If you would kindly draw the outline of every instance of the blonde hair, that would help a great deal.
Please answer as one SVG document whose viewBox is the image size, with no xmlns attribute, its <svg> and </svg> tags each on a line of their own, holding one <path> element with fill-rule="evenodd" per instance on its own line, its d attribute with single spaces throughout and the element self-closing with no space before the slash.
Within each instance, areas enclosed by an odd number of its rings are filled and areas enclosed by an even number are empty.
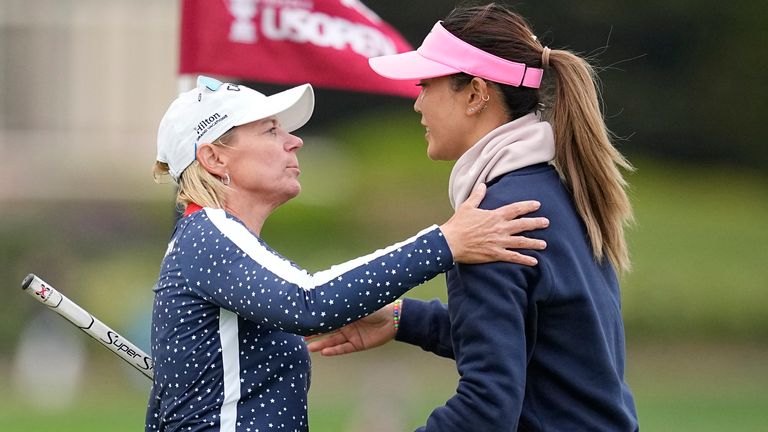
<svg viewBox="0 0 768 432">
<path fill-rule="evenodd" d="M 218 208 L 224 208 L 229 187 L 223 183 L 220 178 L 208 172 L 196 159 L 187 168 L 183 170 L 177 182 L 178 186 L 175 204 L 183 211 L 191 202 L 203 207 Z M 156 183 L 167 183 L 169 178 L 172 179 L 167 163 L 156 161 L 153 167 L 153 177 Z M 234 128 L 229 130 L 211 144 L 218 146 L 225 146 L 233 136 Z"/>
<path fill-rule="evenodd" d="M 568 51 L 551 49 L 548 53 L 548 65 L 543 65 L 542 57 L 547 49 L 538 41 L 525 19 L 516 13 L 496 4 L 455 9 L 443 21 L 443 26 L 460 39 L 491 54 L 533 67 L 546 67 L 545 77 L 554 84 L 552 100 L 544 114 L 553 126 L 556 149 L 554 164 L 566 186 L 572 194 L 577 210 L 585 225 L 594 256 L 600 262 L 607 256 L 616 269 L 627 272 L 631 266 L 623 228 L 633 221 L 633 212 L 626 192 L 627 184 L 619 169 L 634 171 L 633 167 L 613 145 L 602 112 L 595 71 L 587 61 Z M 543 95 L 538 89 L 497 84 L 502 92 L 508 114 L 513 120 L 538 109 Z M 454 75 L 454 89 L 472 80 L 465 74 Z"/>
</svg>

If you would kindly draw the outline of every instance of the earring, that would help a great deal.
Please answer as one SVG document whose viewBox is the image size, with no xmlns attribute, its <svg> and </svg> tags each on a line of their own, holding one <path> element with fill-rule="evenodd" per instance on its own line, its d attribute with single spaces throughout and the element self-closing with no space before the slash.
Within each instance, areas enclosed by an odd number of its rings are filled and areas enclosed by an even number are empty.
<svg viewBox="0 0 768 432">
<path fill-rule="evenodd" d="M 231 179 L 229 174 L 227 173 L 225 173 L 223 178 L 221 179 L 222 183 L 226 186 L 229 186 L 231 182 Z"/>
<path fill-rule="evenodd" d="M 484 103 L 482 107 L 479 107 L 479 111 L 482 111 L 486 109 L 488 104 L 487 103 L 490 99 L 490 97 L 487 93 L 485 96 L 481 97 L 481 99 Z M 478 107 L 472 107 L 468 109 L 468 112 L 472 113 L 478 110 Z"/>
</svg>

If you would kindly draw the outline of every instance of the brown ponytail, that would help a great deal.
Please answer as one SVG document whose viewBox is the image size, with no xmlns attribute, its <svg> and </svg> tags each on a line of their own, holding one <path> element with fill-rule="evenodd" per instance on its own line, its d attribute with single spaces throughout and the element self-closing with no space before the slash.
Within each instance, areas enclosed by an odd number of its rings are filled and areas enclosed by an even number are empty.
<svg viewBox="0 0 768 432">
<path fill-rule="evenodd" d="M 544 67 L 543 58 L 548 63 L 544 76 L 552 86 L 543 115 L 553 126 L 556 149 L 554 164 L 565 184 L 571 192 L 577 209 L 586 227 L 595 258 L 601 261 L 607 256 L 615 268 L 625 272 L 631 268 L 623 227 L 633 221 L 632 209 L 625 191 L 627 185 L 619 168 L 632 172 L 633 168 L 612 144 L 600 107 L 600 101 L 596 83 L 596 73 L 587 61 L 567 51 L 545 49 L 537 39 L 523 17 L 494 3 L 488 5 L 455 9 L 443 20 L 443 26 L 459 38 L 491 54 L 533 67 Z M 537 110 L 544 94 L 536 89 L 497 84 L 501 91 L 510 121 Z M 454 89 L 458 90 L 472 79 L 464 74 L 459 74 L 454 77 Z"/>
<path fill-rule="evenodd" d="M 601 260 L 606 255 L 618 270 L 627 271 L 631 268 L 623 227 L 633 221 L 633 212 L 625 190 L 627 186 L 619 168 L 632 171 L 633 167 L 612 144 L 601 110 L 594 69 L 583 59 L 567 51 L 553 49 L 549 54 L 549 72 L 554 80 L 554 94 L 549 119 L 553 126 L 556 148 L 555 165 L 564 181 L 571 191 L 577 208 L 586 226 L 595 257 Z"/>
</svg>

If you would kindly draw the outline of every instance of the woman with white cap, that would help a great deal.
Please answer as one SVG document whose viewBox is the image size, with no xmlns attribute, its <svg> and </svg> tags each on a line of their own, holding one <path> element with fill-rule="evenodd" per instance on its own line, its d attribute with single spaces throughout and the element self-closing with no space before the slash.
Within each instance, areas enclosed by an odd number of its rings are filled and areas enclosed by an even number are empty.
<svg viewBox="0 0 768 432">
<path fill-rule="evenodd" d="M 451 202 L 455 208 L 465 202 L 475 184 L 488 183 L 487 194 L 480 207 L 489 209 L 528 198 L 543 203 L 538 214 L 550 218 L 553 227 L 538 234 L 547 242 L 547 250 L 533 253 L 540 262 L 535 268 L 507 262 L 456 266 L 447 273 L 448 304 L 407 299 L 396 302 L 326 338 L 309 344 L 309 349 L 329 356 L 368 349 L 395 339 L 419 346 L 438 355 L 455 359 L 460 377 L 456 395 L 433 411 L 421 431 L 633 431 L 639 429 L 632 394 L 624 379 L 625 345 L 617 271 L 629 270 L 629 262 L 623 229 L 633 216 L 619 168 L 631 170 L 631 166 L 611 144 L 589 64 L 573 53 L 542 46 L 522 16 L 495 4 L 455 9 L 442 22 L 438 22 L 416 51 L 370 59 L 370 66 L 381 75 L 395 79 L 418 80 L 422 90 L 414 106 L 427 130 L 428 154 L 433 159 L 456 161 L 448 184 Z M 545 96 L 540 90 L 543 77 L 553 86 L 554 96 L 541 111 Z"/>
<path fill-rule="evenodd" d="M 310 360 L 302 336 L 331 330 L 360 318 L 397 298 L 409 289 L 453 267 L 454 261 L 470 263 L 505 260 L 534 266 L 536 260 L 506 248 L 540 249 L 546 246 L 541 241 L 512 235 L 546 226 L 546 218 L 514 219 L 539 207 L 536 202 L 525 202 L 494 211 L 476 209 L 485 191 L 481 188 L 446 224 L 425 229 L 412 238 L 313 275 L 280 256 L 258 237 L 265 219 L 278 207 L 300 192 L 298 153 L 304 142 L 290 133 L 310 119 L 314 104 L 312 88 L 306 84 L 268 97 L 249 88 L 200 76 L 197 88 L 180 95 L 170 106 L 160 124 L 155 176 L 170 175 L 179 185 L 177 202 L 186 208 L 183 216 L 177 223 L 164 258 L 155 291 L 152 324 L 152 355 L 155 371 L 147 412 L 146 431 L 233 431 L 307 431 L 307 392 L 310 380 Z"/>
</svg>

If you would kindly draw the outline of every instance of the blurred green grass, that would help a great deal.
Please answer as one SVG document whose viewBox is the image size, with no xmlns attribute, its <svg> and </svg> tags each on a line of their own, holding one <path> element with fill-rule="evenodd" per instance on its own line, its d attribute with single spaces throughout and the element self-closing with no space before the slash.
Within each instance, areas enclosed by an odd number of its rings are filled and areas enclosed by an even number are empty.
<svg viewBox="0 0 768 432">
<path fill-rule="evenodd" d="M 628 380 L 635 394 L 642 430 L 688 432 L 763 432 L 768 421 L 768 395 L 764 390 L 768 384 L 765 366 L 768 356 L 768 347 L 740 343 L 706 344 L 679 343 L 675 344 L 642 343 L 629 345 Z M 375 429 L 359 426 L 365 422 L 377 421 L 381 431 L 406 431 L 424 423 L 430 412 L 453 394 L 457 376 L 451 361 L 435 357 L 416 348 L 392 344 L 377 351 L 336 358 L 313 357 L 313 380 L 309 404 L 310 430 L 317 432 L 352 432 Z M 148 382 L 136 372 L 114 359 L 106 360 L 111 354 L 105 352 L 96 356 L 105 360 L 83 385 L 82 392 L 74 400 L 72 405 L 62 410 L 50 409 L 44 399 L 28 405 L 7 392 L 0 393 L 0 431 L 72 432 L 103 431 L 125 432 L 142 430 Z"/>
<path fill-rule="evenodd" d="M 689 338 L 734 338 L 767 340 L 768 334 L 768 239 L 768 178 L 764 175 L 741 171 L 737 168 L 683 166 L 642 161 L 637 173 L 631 177 L 632 197 L 637 213 L 637 226 L 628 233 L 635 269 L 626 278 L 624 285 L 624 311 L 627 327 L 639 335 L 644 334 L 654 337 L 665 334 Z"/>
<path fill-rule="evenodd" d="M 650 160 L 633 160 L 639 170 L 628 177 L 638 222 L 628 233 L 635 270 L 623 279 L 624 313 L 628 338 L 628 379 L 635 392 L 643 431 L 763 431 L 768 423 L 768 369 L 768 185 L 768 177 L 763 173 L 722 166 L 700 166 Z M 11 292 L 3 309 L 8 324 L 0 328 L 0 431 L 141 430 L 147 389 L 131 377 L 134 372 L 88 341 L 91 374 L 71 406 L 62 411 L 50 407 L 43 401 L 25 402 L 13 393 L 9 372 L 18 332 L 33 313 L 47 313 L 16 290 L 25 273 L 33 270 L 119 331 L 147 325 L 147 312 L 151 302 L 151 289 L 170 229 L 171 211 L 169 202 L 158 199 L 141 203 L 91 202 L 12 203 L 0 217 L 0 277 Z M 311 136 L 301 154 L 303 194 L 280 209 L 269 220 L 262 235 L 277 251 L 315 271 L 406 237 L 427 225 L 444 221 L 450 214 L 446 187 L 451 164 L 428 162 L 420 128 L 412 115 L 393 114 L 355 120 L 330 132 L 333 138 L 313 144 Z M 312 431 L 354 431 L 360 419 L 372 415 L 368 404 L 375 403 L 402 423 L 391 430 L 407 430 L 422 423 L 431 410 L 453 394 L 457 378 L 451 362 L 433 357 L 412 347 L 394 347 L 341 359 L 315 358 L 310 404 Z M 441 277 L 413 291 L 415 298 L 446 298 Z"/>
</svg>

